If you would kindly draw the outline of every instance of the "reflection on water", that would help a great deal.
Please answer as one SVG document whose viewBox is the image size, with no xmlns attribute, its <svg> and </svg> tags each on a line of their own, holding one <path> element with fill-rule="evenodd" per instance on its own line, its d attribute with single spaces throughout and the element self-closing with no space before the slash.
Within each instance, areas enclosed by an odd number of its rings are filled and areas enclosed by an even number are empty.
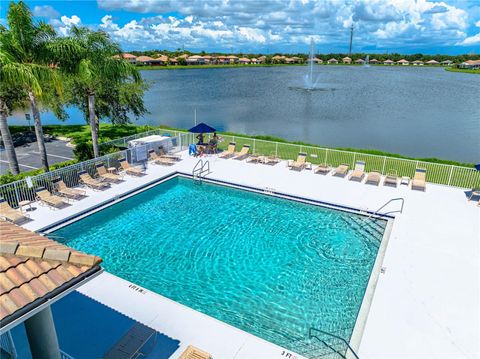
<svg viewBox="0 0 480 359">
<path fill-rule="evenodd" d="M 478 139 L 480 135 L 480 111 L 477 99 L 480 92 L 480 77 L 472 75 L 446 72 L 441 68 L 334 66 L 317 66 L 316 71 L 320 79 L 318 91 L 298 90 L 304 85 L 305 66 L 254 68 L 245 68 L 155 71 L 144 71 L 143 75 L 152 85 L 145 99 L 149 114 L 139 121 L 140 124 L 164 124 L 176 127 L 187 128 L 193 126 L 193 113 L 197 108 L 197 118 L 221 130 L 258 135 L 271 135 L 325 146 L 367 148 L 377 149 L 421 157 L 435 157 L 472 162 L 478 161 L 480 154 Z M 83 123 L 83 117 L 76 109 L 69 111 L 71 118 L 68 123 Z M 44 115 L 45 123 L 58 123 L 50 113 Z M 10 123 L 26 123 L 22 114 Z"/>
</svg>

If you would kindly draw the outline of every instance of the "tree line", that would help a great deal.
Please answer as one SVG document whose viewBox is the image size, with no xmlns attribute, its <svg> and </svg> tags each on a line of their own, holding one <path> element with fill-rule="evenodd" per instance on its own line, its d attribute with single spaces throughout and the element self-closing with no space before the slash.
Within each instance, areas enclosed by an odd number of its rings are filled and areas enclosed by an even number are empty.
<svg viewBox="0 0 480 359">
<path fill-rule="evenodd" d="M 68 116 L 64 108 L 68 106 L 75 106 L 80 109 L 91 129 L 91 146 L 95 157 L 99 157 L 98 134 L 100 120 L 108 120 L 114 123 L 127 123 L 130 114 L 137 118 L 147 112 L 143 100 L 143 94 L 147 87 L 138 70 L 126 61 L 115 56 L 123 50 L 104 32 L 91 30 L 85 27 L 72 27 L 68 36 L 58 36 L 53 27 L 41 21 L 36 21 L 27 5 L 22 0 L 17 3 L 12 1 L 9 5 L 7 16 L 7 27 L 0 25 L 0 130 L 10 170 L 14 174 L 19 174 L 19 167 L 11 134 L 6 119 L 16 110 L 29 110 L 33 115 L 35 132 L 43 169 L 48 172 L 49 167 L 42 126 L 41 112 L 49 110 L 53 112 L 59 120 L 65 120 Z"/>
<path fill-rule="evenodd" d="M 480 59 L 480 54 L 463 54 L 455 55 L 435 54 L 435 55 L 419 53 L 413 54 L 389 53 L 364 53 L 360 52 L 349 55 L 348 53 L 319 53 L 315 55 L 318 59 L 321 59 L 325 62 L 333 57 L 339 60 L 348 56 L 354 61 L 358 59 L 365 59 L 367 55 L 372 59 L 376 59 L 382 62 L 388 59 L 395 61 L 405 59 L 410 62 L 418 60 L 425 62 L 434 59 L 439 62 L 449 60 L 456 64 L 471 60 L 476 60 Z M 221 53 L 215 52 L 209 53 L 202 51 L 197 53 L 186 50 L 178 49 L 174 51 L 164 50 L 154 50 L 136 51 L 129 52 L 136 56 L 144 56 L 157 57 L 157 55 L 164 55 L 170 58 L 174 58 L 186 54 L 190 56 L 195 55 L 227 56 L 232 55 L 239 57 L 254 58 L 258 58 L 261 56 L 266 56 L 265 63 L 273 63 L 272 58 L 276 56 L 297 57 L 301 58 L 304 62 L 308 59 L 308 54 L 302 53 L 276 53 L 272 54 L 250 53 Z"/>
</svg>

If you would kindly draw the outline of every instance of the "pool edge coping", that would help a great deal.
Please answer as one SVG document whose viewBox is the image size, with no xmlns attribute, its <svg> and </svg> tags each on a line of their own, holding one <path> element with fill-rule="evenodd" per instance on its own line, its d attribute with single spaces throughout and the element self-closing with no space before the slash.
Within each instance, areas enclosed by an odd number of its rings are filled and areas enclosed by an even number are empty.
<svg viewBox="0 0 480 359">
<path fill-rule="evenodd" d="M 347 341 L 354 350 L 358 352 L 368 317 L 380 274 L 387 246 L 393 225 L 395 216 L 338 204 L 313 199 L 272 190 L 266 188 L 262 189 L 257 187 L 230 182 L 228 181 L 204 177 L 200 180 L 205 182 L 255 193 L 266 196 L 281 198 L 287 200 L 354 214 L 366 217 L 370 217 L 383 220 L 387 222 L 383 236 L 368 281 L 350 338 Z M 66 218 L 41 228 L 36 231 L 42 234 L 47 234 L 66 226 L 147 190 L 167 181 L 180 177 L 186 178 L 194 180 L 194 175 L 179 171 L 174 171 L 149 182 L 139 187 L 129 190 L 124 193 L 99 203 L 80 212 L 72 215 Z M 247 333 L 276 346 L 281 347 L 279 345 L 254 335 L 245 331 Z M 346 354 L 348 359 L 353 358 L 348 350 Z M 291 351 L 302 357 L 304 355 Z M 230 324 L 220 321 L 225 324 L 231 326 Z M 242 329 L 233 327 L 242 331 Z"/>
</svg>

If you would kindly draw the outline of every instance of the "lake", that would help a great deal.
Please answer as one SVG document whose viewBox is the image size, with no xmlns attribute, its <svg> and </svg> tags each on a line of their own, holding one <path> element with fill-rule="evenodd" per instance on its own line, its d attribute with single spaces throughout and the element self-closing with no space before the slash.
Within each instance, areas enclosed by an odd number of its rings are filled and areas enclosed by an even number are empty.
<svg viewBox="0 0 480 359">
<path fill-rule="evenodd" d="M 139 124 L 166 125 L 183 128 L 194 126 L 194 110 L 197 110 L 197 120 L 206 122 L 220 130 L 255 135 L 269 135 L 331 147 L 346 147 L 381 150 L 417 157 L 435 157 L 466 162 L 478 162 L 480 158 L 480 75 L 448 72 L 441 68 L 339 66 L 316 66 L 315 70 L 321 90 L 307 91 L 301 89 L 307 66 L 282 67 L 223 68 L 153 71 L 142 71 L 143 76 L 152 86 L 144 98 L 150 113 L 138 121 Z M 76 109 L 71 109 L 69 123 L 85 123 L 82 116 Z M 44 123 L 59 123 L 51 114 L 45 113 L 43 117 Z M 9 122 L 15 124 L 27 124 L 22 113 Z"/>
</svg>

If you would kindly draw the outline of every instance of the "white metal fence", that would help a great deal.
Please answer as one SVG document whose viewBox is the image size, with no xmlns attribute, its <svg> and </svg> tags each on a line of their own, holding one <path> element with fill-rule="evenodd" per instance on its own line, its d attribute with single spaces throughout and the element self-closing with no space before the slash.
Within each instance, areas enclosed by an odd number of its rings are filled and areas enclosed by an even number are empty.
<svg viewBox="0 0 480 359">
<path fill-rule="evenodd" d="M 464 188 L 480 188 L 480 172 L 472 168 L 449 165 L 353 152 L 279 142 L 262 140 L 239 136 L 223 135 L 223 140 L 219 144 L 219 149 L 226 149 L 230 142 L 236 142 L 238 151 L 243 144 L 250 145 L 252 153 L 275 156 L 284 159 L 295 159 L 300 151 L 307 153 L 307 160 L 314 164 L 326 163 L 334 167 L 344 163 L 353 167 L 356 161 L 365 161 L 365 172 L 376 171 L 385 174 L 393 174 L 400 177 L 405 176 L 412 178 L 416 168 L 427 168 L 427 181 L 434 183 Z M 31 183 L 24 179 L 0 186 L 0 197 L 8 201 L 14 208 L 23 200 L 35 201 L 35 190 L 41 187 L 53 190 L 53 180 L 60 177 L 70 188 L 79 185 L 79 172 L 85 170 L 94 176 L 96 164 L 102 162 L 108 167 L 119 167 L 118 159 L 122 157 L 131 158 L 130 148 L 117 152 L 31 177 Z M 105 143 L 101 146 L 108 146 L 127 147 L 130 140 L 151 135 L 163 135 L 167 134 L 172 137 L 173 151 L 178 151 L 186 149 L 190 143 L 195 143 L 195 135 L 191 133 L 173 130 L 157 129 Z"/>
<path fill-rule="evenodd" d="M 0 198 L 5 200 L 13 207 L 17 207 L 22 200 L 35 201 L 36 197 L 36 190 L 43 187 L 51 191 L 54 191 L 54 180 L 59 178 L 63 180 L 68 187 L 74 187 L 79 185 L 79 172 L 86 171 L 92 176 L 96 176 L 96 164 L 103 163 L 107 168 L 112 167 L 120 168 L 118 159 L 125 158 L 131 163 L 133 149 L 126 149 L 96 158 L 61 168 L 17 181 L 0 186 Z M 175 137 L 173 132 L 169 132 L 171 137 L 173 146 L 169 152 L 177 152 L 186 149 L 189 143 L 188 134 L 177 133 Z M 129 140 L 146 136 L 146 133 L 137 135 L 113 141 L 109 145 L 114 145 L 120 147 L 126 146 Z M 149 131 L 147 135 L 168 133 L 162 130 L 160 131 Z"/>
<path fill-rule="evenodd" d="M 125 157 L 126 158 L 130 157 L 128 149 L 86 161 L 34 176 L 0 186 L 0 197 L 4 199 L 13 207 L 18 206 L 18 203 L 25 200 L 34 201 L 36 196 L 36 190 L 43 187 L 51 191 L 53 190 L 53 181 L 58 178 L 62 179 L 68 187 L 74 187 L 79 185 L 79 172 L 86 171 L 91 175 L 95 177 L 96 173 L 95 165 L 102 162 L 106 167 L 119 167 L 118 159 Z"/>
<path fill-rule="evenodd" d="M 295 159 L 300 151 L 307 153 L 307 161 L 316 164 L 324 163 L 334 167 L 344 164 L 354 167 L 356 161 L 362 161 L 366 162 L 365 171 L 377 171 L 383 175 L 390 174 L 400 177 L 406 176 L 412 178 L 416 168 L 425 168 L 427 172 L 427 182 L 463 188 L 475 188 L 480 187 L 480 172 L 472 167 L 465 167 L 450 165 L 385 156 L 338 150 L 319 147 L 256 139 L 242 136 L 222 135 L 223 141 L 219 143 L 219 149 L 226 149 L 230 142 L 235 142 L 238 151 L 243 144 L 250 144 L 251 152 L 262 155 L 270 155 L 285 159 Z M 167 134 L 181 138 L 182 148 L 186 148 L 188 143 L 195 143 L 195 135 L 188 132 L 164 129 L 157 129 L 106 143 L 104 145 L 126 146 L 127 142 L 133 139 L 156 134 L 157 135 Z"/>
</svg>

